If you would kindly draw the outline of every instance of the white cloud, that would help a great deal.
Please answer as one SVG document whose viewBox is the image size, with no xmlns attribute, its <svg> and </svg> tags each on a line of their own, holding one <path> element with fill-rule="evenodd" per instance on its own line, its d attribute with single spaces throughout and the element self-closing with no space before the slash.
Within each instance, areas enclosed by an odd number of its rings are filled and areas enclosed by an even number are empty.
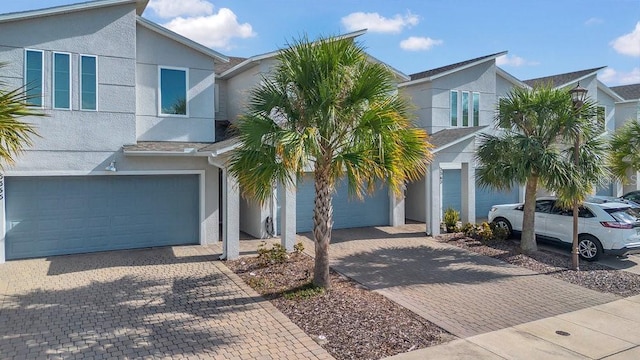
<svg viewBox="0 0 640 360">
<path fill-rule="evenodd" d="M 400 42 L 400 47 L 404 50 L 412 51 L 416 51 L 429 50 L 434 46 L 439 45 L 444 42 L 441 40 L 432 39 L 428 37 L 418 37 L 412 36 Z"/>
<path fill-rule="evenodd" d="M 367 28 L 370 32 L 387 33 L 399 33 L 406 27 L 417 25 L 419 22 L 419 17 L 410 13 L 404 16 L 398 14 L 391 18 L 386 18 L 376 13 L 369 13 L 358 12 L 347 15 L 341 19 L 342 23 L 348 31 L 353 31 Z"/>
<path fill-rule="evenodd" d="M 602 24 L 604 21 L 602 19 L 595 17 L 593 17 L 586 20 L 584 24 L 587 26 L 592 26 Z"/>
<path fill-rule="evenodd" d="M 207 16 L 189 17 L 178 17 L 163 25 L 169 29 L 208 47 L 227 50 L 231 49 L 230 42 L 232 38 L 248 38 L 256 35 L 253 31 L 252 26 L 248 23 L 239 24 L 236 16 L 229 8 L 221 8 L 218 13 Z"/>
<path fill-rule="evenodd" d="M 614 69 L 610 68 L 605 68 L 602 72 L 598 77 L 601 81 L 611 86 L 616 85 L 624 85 L 629 84 L 640 83 L 640 67 L 636 67 L 629 72 L 619 72 Z"/>
<path fill-rule="evenodd" d="M 506 55 L 506 54 L 496 58 L 496 64 L 499 66 L 504 66 L 519 67 L 527 65 L 530 66 L 537 65 L 540 63 L 533 61 L 529 61 L 519 56 L 515 55 Z"/>
<path fill-rule="evenodd" d="M 214 8 L 212 4 L 204 0 L 151 0 L 148 5 L 160 18 L 172 18 L 182 16 L 199 16 L 212 14 Z"/>
<path fill-rule="evenodd" d="M 640 57 L 640 20 L 636 25 L 634 30 L 627 34 L 621 36 L 614 40 L 610 43 L 617 52 L 621 54 L 636 57 Z"/>
</svg>

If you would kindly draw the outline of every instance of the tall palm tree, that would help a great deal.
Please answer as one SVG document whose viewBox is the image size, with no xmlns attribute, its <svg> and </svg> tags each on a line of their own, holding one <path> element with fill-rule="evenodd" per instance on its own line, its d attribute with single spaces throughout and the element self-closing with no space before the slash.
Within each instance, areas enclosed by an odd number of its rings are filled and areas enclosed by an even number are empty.
<svg viewBox="0 0 640 360">
<path fill-rule="evenodd" d="M 0 81 L 0 170 L 5 165 L 14 163 L 16 155 L 20 153 L 26 146 L 32 146 L 31 136 L 38 136 L 32 124 L 21 121 L 20 118 L 26 116 L 41 116 L 44 114 L 38 109 L 28 106 L 29 96 L 24 86 L 15 89 L 5 90 L 6 84 Z M 0 62 L 0 70 L 7 65 Z"/>
<path fill-rule="evenodd" d="M 628 171 L 640 171 L 640 122 L 633 120 L 629 120 L 613 134 L 610 140 L 610 167 L 614 176 L 626 183 L 629 182 Z"/>
<path fill-rule="evenodd" d="M 380 181 L 385 181 L 399 196 L 406 181 L 415 181 L 424 174 L 431 155 L 425 130 L 411 127 L 409 102 L 397 95 L 393 74 L 382 64 L 370 61 L 362 46 L 351 39 L 323 38 L 313 42 L 304 37 L 279 53 L 278 64 L 250 94 L 248 111 L 237 123 L 240 145 L 231 156 L 229 172 L 237 177 L 244 195 L 262 202 L 270 198 L 274 182 L 292 186 L 304 175 L 305 168 L 312 168 L 314 173 L 315 195 L 313 218 L 313 231 L 315 247 L 314 285 L 329 288 L 329 246 L 333 224 L 332 199 L 337 181 L 346 177 L 350 194 L 360 198 L 376 190 Z"/>
<path fill-rule="evenodd" d="M 540 186 L 548 190 L 557 192 L 561 199 L 577 197 L 582 200 L 589 192 L 592 182 L 598 175 L 592 173 L 598 162 L 602 160 L 602 156 L 589 160 L 589 154 L 598 153 L 595 137 L 591 137 L 592 142 L 584 142 L 581 148 L 581 163 L 577 166 L 572 165 L 571 148 L 577 137 L 585 138 L 590 125 L 586 119 L 590 119 L 595 107 L 593 103 L 586 103 L 579 109 L 574 109 L 570 95 L 567 90 L 553 88 L 545 85 L 533 89 L 515 88 L 504 98 L 499 101 L 496 121 L 497 127 L 503 130 L 499 135 L 483 135 L 476 155 L 481 165 L 476 174 L 481 185 L 501 189 L 508 189 L 517 184 L 525 184 L 525 195 L 521 247 L 522 251 L 536 251 L 537 247 L 534 230 L 536 193 Z M 580 174 L 584 171 L 590 174 Z"/>
</svg>

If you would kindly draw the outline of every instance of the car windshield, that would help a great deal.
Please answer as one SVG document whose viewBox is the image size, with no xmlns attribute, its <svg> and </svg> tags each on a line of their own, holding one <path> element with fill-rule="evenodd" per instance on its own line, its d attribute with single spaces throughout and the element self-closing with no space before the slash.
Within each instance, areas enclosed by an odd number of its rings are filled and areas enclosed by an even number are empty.
<svg viewBox="0 0 640 360">
<path fill-rule="evenodd" d="M 617 221 L 625 223 L 640 223 L 640 208 L 634 207 L 626 207 L 628 208 L 623 208 L 605 209 L 605 211 L 615 218 Z"/>
</svg>

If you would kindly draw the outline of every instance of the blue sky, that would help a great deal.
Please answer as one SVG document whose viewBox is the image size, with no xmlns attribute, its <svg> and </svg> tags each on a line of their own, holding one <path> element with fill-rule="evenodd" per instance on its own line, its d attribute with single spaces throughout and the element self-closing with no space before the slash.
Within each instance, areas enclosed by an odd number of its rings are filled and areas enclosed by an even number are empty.
<svg viewBox="0 0 640 360">
<path fill-rule="evenodd" d="M 609 86 L 640 82 L 640 0 L 460 0 L 456 1 L 436 0 L 321 0 L 150 0 L 143 16 L 229 56 L 247 57 L 273 51 L 305 33 L 311 38 L 346 33 L 357 29 L 368 28 L 368 32 L 359 38 L 370 54 L 403 72 L 409 74 L 501 51 L 508 51 L 507 57 L 497 59 L 501 67 L 522 80 L 602 66 L 609 66 L 598 75 Z M 0 12 L 20 11 L 80 2 L 82 0 L 23 0 L 19 1 L 3 1 Z"/>
</svg>

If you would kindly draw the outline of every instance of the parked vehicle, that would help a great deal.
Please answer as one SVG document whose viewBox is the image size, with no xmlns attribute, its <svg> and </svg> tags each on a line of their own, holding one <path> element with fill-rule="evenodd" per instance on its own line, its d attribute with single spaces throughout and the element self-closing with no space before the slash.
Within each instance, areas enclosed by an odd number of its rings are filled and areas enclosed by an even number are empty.
<svg viewBox="0 0 640 360">
<path fill-rule="evenodd" d="M 637 191 L 632 191 L 627 193 L 622 196 L 624 199 L 638 203 L 640 203 L 640 190 L 635 190 Z"/>
<path fill-rule="evenodd" d="M 582 258 L 588 261 L 595 261 L 604 253 L 623 256 L 634 253 L 640 253 L 640 207 L 630 204 L 614 201 L 604 202 L 584 202 L 579 209 L 579 219 L 578 223 L 579 237 L 579 253 Z M 552 197 L 545 197 L 537 200 L 535 210 L 535 229 L 536 237 L 541 240 L 566 245 L 571 245 L 573 237 L 573 224 L 572 209 L 562 208 L 556 204 L 556 199 Z M 488 215 L 488 220 L 512 233 L 518 233 L 522 232 L 523 210 L 523 203 L 494 205 Z"/>
</svg>

